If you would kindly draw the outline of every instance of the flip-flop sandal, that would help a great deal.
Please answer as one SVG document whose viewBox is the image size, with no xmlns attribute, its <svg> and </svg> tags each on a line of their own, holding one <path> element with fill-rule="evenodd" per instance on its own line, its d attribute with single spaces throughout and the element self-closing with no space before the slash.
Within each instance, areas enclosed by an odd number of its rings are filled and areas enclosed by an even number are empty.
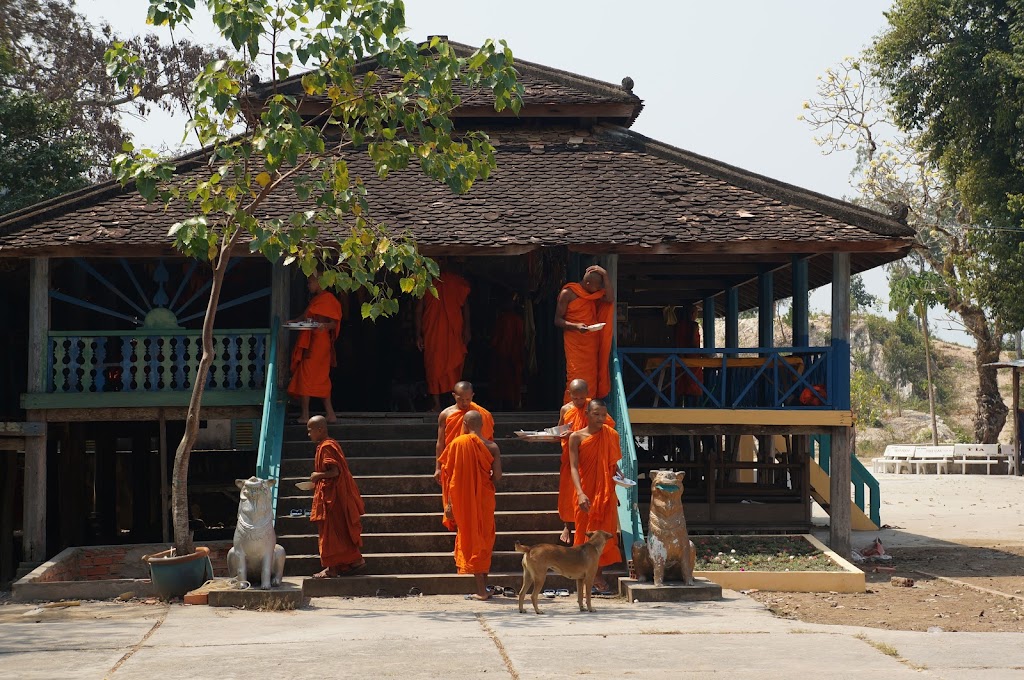
<svg viewBox="0 0 1024 680">
<path fill-rule="evenodd" d="M 391 596 L 386 589 L 380 588 L 375 592 L 375 596 L 377 597 L 384 598 L 391 597 Z"/>
<path fill-rule="evenodd" d="M 412 586 L 406 596 L 413 597 L 422 595 L 422 591 L 418 587 Z"/>
<path fill-rule="evenodd" d="M 304 511 L 301 509 L 292 509 L 289 513 L 289 517 L 294 518 L 299 518 L 303 517 Z"/>
<path fill-rule="evenodd" d="M 606 596 L 614 595 L 615 593 L 610 590 L 601 590 L 596 586 L 592 587 L 591 595 Z"/>
<path fill-rule="evenodd" d="M 552 599 L 556 597 L 556 591 L 553 589 L 546 589 L 541 592 L 543 597 L 547 598 Z"/>
<path fill-rule="evenodd" d="M 481 599 L 478 595 L 474 594 L 469 594 L 464 596 L 464 600 L 471 601 L 478 601 L 482 602 L 485 601 L 489 601 L 493 599 L 492 597 L 485 599 Z"/>
<path fill-rule="evenodd" d="M 557 590 L 556 593 L 558 597 L 568 597 L 570 593 L 568 589 L 563 588 Z"/>
</svg>

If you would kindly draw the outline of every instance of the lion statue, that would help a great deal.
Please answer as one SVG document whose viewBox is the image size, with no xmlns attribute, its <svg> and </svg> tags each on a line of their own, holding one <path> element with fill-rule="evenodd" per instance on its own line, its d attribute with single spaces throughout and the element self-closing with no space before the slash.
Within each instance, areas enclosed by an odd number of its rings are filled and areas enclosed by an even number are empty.
<svg viewBox="0 0 1024 680">
<path fill-rule="evenodd" d="M 683 509 L 682 496 L 685 473 L 668 470 L 652 470 L 650 474 L 652 483 L 652 494 L 647 542 L 641 541 L 635 542 L 632 547 L 632 554 L 637 580 L 643 583 L 653 578 L 654 586 L 662 586 L 666 578 L 681 582 L 688 586 L 695 584 L 693 576 L 696 557 L 695 546 L 689 538 Z"/>
<path fill-rule="evenodd" d="M 232 548 L 228 552 L 227 559 L 228 573 L 240 583 L 254 581 L 257 573 L 260 577 L 260 588 L 265 590 L 282 584 L 286 556 L 284 548 L 276 543 L 272 505 L 272 490 L 277 480 L 270 479 L 266 480 L 253 476 L 246 480 L 236 478 L 235 482 L 241 493 Z M 248 574 L 252 574 L 253 578 L 249 579 Z"/>
</svg>

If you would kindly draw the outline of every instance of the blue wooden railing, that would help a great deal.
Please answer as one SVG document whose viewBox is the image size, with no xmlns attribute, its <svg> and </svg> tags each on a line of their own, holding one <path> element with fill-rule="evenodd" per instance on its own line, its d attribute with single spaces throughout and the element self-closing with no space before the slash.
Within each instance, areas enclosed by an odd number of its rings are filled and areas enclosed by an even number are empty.
<svg viewBox="0 0 1024 680">
<path fill-rule="evenodd" d="M 613 352 L 611 362 L 611 391 L 607 399 L 609 413 L 616 423 L 616 428 L 620 437 L 621 460 L 620 467 L 625 478 L 636 481 L 638 477 L 638 466 L 635 443 L 630 423 L 625 391 L 623 386 L 621 365 L 615 352 Z M 618 501 L 619 524 L 623 547 L 625 551 L 624 560 L 631 560 L 631 549 L 634 542 L 644 540 L 638 504 L 638 486 L 627 487 L 615 486 Z"/>
<path fill-rule="evenodd" d="M 267 355 L 266 372 L 266 381 L 264 394 L 263 415 L 261 422 L 257 462 L 257 476 L 263 479 L 273 479 L 278 480 L 272 490 L 272 516 L 276 518 L 276 509 L 281 483 L 280 473 L 286 405 L 286 395 L 278 388 L 277 361 L 280 321 L 275 317 L 270 335 L 269 350 Z"/>
<path fill-rule="evenodd" d="M 854 490 L 854 502 L 861 510 L 867 514 L 876 526 L 881 527 L 880 516 L 880 507 L 881 503 L 879 482 L 855 455 L 851 453 L 851 479 Z M 811 455 L 826 474 L 830 474 L 831 438 L 827 435 L 812 435 L 811 440 Z M 871 492 L 869 501 L 865 492 Z"/>
<path fill-rule="evenodd" d="M 152 330 L 139 329 L 128 331 L 49 331 L 46 377 L 47 392 L 53 394 L 120 392 L 190 392 L 202 353 L 201 330 Z M 214 332 L 214 358 L 205 390 L 261 390 L 265 385 L 267 329 L 221 329 Z"/>
<path fill-rule="evenodd" d="M 775 348 L 619 348 L 616 353 L 622 368 L 626 405 L 635 408 L 667 407 L 674 408 L 684 406 L 683 383 L 699 386 L 700 394 L 693 397 L 688 405 L 703 408 L 744 409 L 772 409 L 791 408 L 828 410 L 842 407 L 834 397 L 834 353 L 832 347 L 782 347 Z M 690 368 L 698 359 L 705 366 Z"/>
</svg>

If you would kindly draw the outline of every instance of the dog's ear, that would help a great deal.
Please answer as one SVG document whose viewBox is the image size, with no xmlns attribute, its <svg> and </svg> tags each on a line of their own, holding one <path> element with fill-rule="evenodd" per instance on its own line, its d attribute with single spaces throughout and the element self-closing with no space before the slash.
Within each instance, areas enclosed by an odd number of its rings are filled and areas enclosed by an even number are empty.
<svg viewBox="0 0 1024 680">
<path fill-rule="evenodd" d="M 248 480 L 242 479 L 236 479 L 235 482 L 236 487 L 240 490 L 244 488 L 247 481 Z"/>
<path fill-rule="evenodd" d="M 268 487 L 268 488 L 272 488 L 276 485 L 278 480 L 274 479 L 269 479 L 265 480 Z"/>
<path fill-rule="evenodd" d="M 586 535 L 588 539 L 592 539 L 594 536 L 596 532 L 592 532 L 587 532 Z"/>
<path fill-rule="evenodd" d="M 679 471 L 676 473 L 676 477 L 679 482 L 683 482 L 687 473 L 684 471 Z"/>
</svg>

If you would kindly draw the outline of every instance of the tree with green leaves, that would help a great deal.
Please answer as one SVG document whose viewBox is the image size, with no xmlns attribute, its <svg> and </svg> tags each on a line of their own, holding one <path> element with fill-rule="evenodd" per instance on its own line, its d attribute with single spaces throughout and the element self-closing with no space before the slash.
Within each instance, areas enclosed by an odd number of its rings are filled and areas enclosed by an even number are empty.
<svg viewBox="0 0 1024 680">
<path fill-rule="evenodd" d="M 932 370 L 932 359 L 930 337 L 928 325 L 928 311 L 933 307 L 943 302 L 945 286 L 940 276 L 933 271 L 922 269 L 915 272 L 901 262 L 899 267 L 895 268 L 890 279 L 890 309 L 896 311 L 904 311 L 910 308 L 915 309 L 920 320 L 924 343 L 927 390 L 932 433 L 932 444 L 938 446 L 938 434 L 935 405 L 935 393 Z"/>
<path fill-rule="evenodd" d="M 209 154 L 209 172 L 182 176 L 153 152 L 129 147 L 113 163 L 113 171 L 123 184 L 132 183 L 147 200 L 188 205 L 193 215 L 168 230 L 180 252 L 213 265 L 213 279 L 202 331 L 203 354 L 194 378 L 184 434 L 175 454 L 172 488 L 174 539 L 178 554 L 191 553 L 186 486 L 189 458 L 198 431 L 203 390 L 213 357 L 212 335 L 221 286 L 229 259 L 242 247 L 276 262 L 299 266 L 306 275 L 319 272 L 321 286 L 344 291 L 365 290 L 370 300 L 361 307 L 363 319 L 397 313 L 399 294 L 422 295 L 431 291 L 438 265 L 421 255 L 409 236 L 391 233 L 374 215 L 364 180 L 349 165 L 359 154 L 368 157 L 380 178 L 417 164 L 421 172 L 461 194 L 495 169 L 494 149 L 485 133 L 456 129 L 449 115 L 461 102 L 454 86 L 488 94 L 497 110 L 520 110 L 522 93 L 508 47 L 489 41 L 468 57 L 459 57 L 443 39 L 420 43 L 404 38 L 404 4 L 393 0 L 205 0 L 217 29 L 234 51 L 229 58 L 206 64 L 191 87 L 189 125 Z M 148 20 L 157 26 L 188 27 L 194 20 L 195 0 L 150 0 Z M 115 45 L 106 55 L 109 70 L 119 87 L 129 87 L 143 70 L 126 45 Z M 268 216 L 260 209 L 269 196 L 283 191 L 294 197 L 294 210 L 287 216 Z M 267 75 L 258 92 L 252 92 L 250 74 L 258 70 Z M 296 95 L 279 84 L 297 75 L 302 88 Z"/>
<path fill-rule="evenodd" d="M 869 52 L 864 58 L 848 57 L 820 77 L 816 97 L 804 103 L 803 117 L 815 131 L 815 140 L 826 153 L 854 152 L 853 185 L 857 192 L 856 203 L 904 218 L 916 233 L 915 254 L 925 269 L 941 277 L 941 303 L 961 318 L 965 329 L 975 340 L 974 358 L 979 379 L 973 433 L 979 443 L 996 443 L 1008 411 L 999 391 L 996 370 L 988 364 L 998 361 L 1002 336 L 1017 323 L 1011 312 L 1023 297 L 1014 290 L 1018 282 L 1024 282 L 1024 254 L 1006 249 L 1003 260 L 980 235 L 955 181 L 951 182 L 930 154 L 921 133 L 901 128 L 892 108 L 889 93 L 874 74 Z"/>
<path fill-rule="evenodd" d="M 165 41 L 153 33 L 139 36 L 121 36 L 109 24 L 92 22 L 76 8 L 74 0 L 0 0 L 0 49 L 5 53 L 7 66 L 0 74 L 0 88 L 15 96 L 31 96 L 41 103 L 55 108 L 46 117 L 58 114 L 66 119 L 67 127 L 83 138 L 91 160 L 91 174 L 103 176 L 111 159 L 122 150 L 122 144 L 128 136 L 122 122 L 122 115 L 145 116 L 154 108 L 175 112 L 185 110 L 189 103 L 189 84 L 206 64 L 228 55 L 223 50 L 207 47 L 177 36 Z M 109 78 L 105 72 L 104 54 L 115 42 L 125 45 L 138 61 L 138 77 L 129 83 Z"/>
</svg>

